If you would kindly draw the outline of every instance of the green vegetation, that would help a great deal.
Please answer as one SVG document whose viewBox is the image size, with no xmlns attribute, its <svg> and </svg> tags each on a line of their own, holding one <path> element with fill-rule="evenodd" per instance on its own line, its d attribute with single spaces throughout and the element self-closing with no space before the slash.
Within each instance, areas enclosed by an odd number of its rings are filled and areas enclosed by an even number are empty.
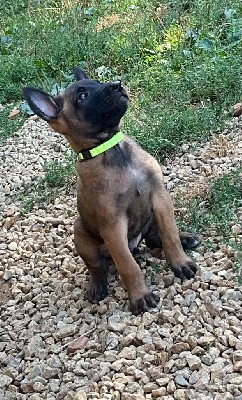
<svg viewBox="0 0 242 400">
<path fill-rule="evenodd" d="M 231 226 L 236 223 L 238 223 L 237 211 L 238 207 L 242 207 L 242 168 L 239 168 L 211 181 L 208 191 L 202 197 L 195 197 L 189 200 L 188 204 L 185 205 L 186 209 L 186 214 L 184 217 L 183 223 L 190 226 L 192 230 L 199 232 L 204 232 L 205 227 L 212 229 L 225 236 L 229 236 L 231 233 Z M 177 203 L 179 206 L 179 199 L 177 199 Z M 184 199 L 183 201 L 183 206 L 184 208 Z"/>
<path fill-rule="evenodd" d="M 177 198 L 176 202 L 178 206 L 185 207 L 186 211 L 179 218 L 179 224 L 181 228 L 186 230 L 188 226 L 191 231 L 205 234 L 205 238 L 210 235 L 208 230 L 216 231 L 216 236 L 222 236 L 221 243 L 230 244 L 232 245 L 236 252 L 236 261 L 235 265 L 241 270 L 242 252 L 242 244 L 240 239 L 236 242 L 233 234 L 231 230 L 231 227 L 236 224 L 241 225 L 241 219 L 239 219 L 238 208 L 242 209 L 242 169 L 241 167 L 211 181 L 210 186 L 203 196 L 194 197 L 184 204 L 184 200 Z M 209 247 L 214 247 L 210 238 L 209 241 L 204 243 L 209 251 Z"/>
<path fill-rule="evenodd" d="M 45 164 L 46 173 L 44 177 L 36 180 L 27 185 L 19 191 L 18 198 L 21 202 L 22 206 L 21 212 L 24 214 L 32 210 L 33 206 L 37 203 L 41 206 L 41 205 L 46 206 L 47 203 L 54 200 L 58 195 L 62 191 L 68 191 L 72 186 L 76 178 L 75 175 L 75 159 L 72 153 L 70 155 L 69 151 L 68 153 L 64 154 L 64 161 L 62 162 L 55 160 L 51 162 Z"/>
<path fill-rule="evenodd" d="M 242 89 L 241 85 L 242 59 L 241 46 L 242 38 L 242 7 L 241 2 L 234 0 L 195 1 L 185 0 L 168 1 L 142 0 L 116 2 L 112 0 L 90 1 L 64 0 L 60 1 L 50 0 L 20 0 L 10 3 L 6 0 L 2 0 L 0 7 L 0 52 L 1 56 L 0 79 L 0 102 L 7 102 L 21 98 L 21 87 L 26 84 L 35 85 L 53 91 L 63 87 L 73 79 L 72 72 L 73 66 L 78 64 L 86 68 L 91 76 L 103 79 L 113 79 L 120 75 L 131 90 L 132 106 L 126 119 L 124 129 L 134 136 L 150 151 L 160 157 L 174 150 L 183 142 L 206 139 L 211 131 L 215 131 L 223 125 L 226 110 L 240 99 Z"/>
<path fill-rule="evenodd" d="M 12 105 L 5 106 L 3 110 L 0 110 L 0 145 L 4 140 L 6 138 L 21 127 L 25 118 L 22 114 L 16 119 L 9 119 L 8 116 L 10 112 L 14 107 L 13 103 Z"/>
</svg>

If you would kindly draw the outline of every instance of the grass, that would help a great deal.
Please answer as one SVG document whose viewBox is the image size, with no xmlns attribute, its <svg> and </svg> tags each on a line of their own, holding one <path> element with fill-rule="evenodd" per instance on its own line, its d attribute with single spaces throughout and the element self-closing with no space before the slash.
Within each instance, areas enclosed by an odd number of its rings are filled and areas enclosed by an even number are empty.
<svg viewBox="0 0 242 400">
<path fill-rule="evenodd" d="M 209 231 L 214 231 L 217 237 L 221 237 L 221 243 L 230 244 L 235 249 L 236 255 L 235 265 L 237 265 L 237 269 L 241 269 L 242 251 L 242 244 L 241 239 L 237 240 L 231 229 L 233 225 L 237 225 L 241 226 L 241 221 L 238 216 L 238 208 L 242 208 L 242 167 L 239 168 L 211 181 L 210 186 L 203 196 L 197 196 L 188 201 L 184 205 L 184 199 L 177 198 L 176 201 L 177 205 L 185 208 L 185 212 L 179 216 L 179 226 L 186 231 L 188 225 L 191 231 L 205 234 L 205 237 L 210 236 Z M 213 249 L 213 244 L 210 239 L 206 246 L 208 250 Z"/>
<path fill-rule="evenodd" d="M 73 66 L 78 64 L 84 66 L 92 77 L 99 75 L 99 79 L 113 79 L 120 75 L 130 89 L 133 101 L 130 111 L 125 120 L 124 129 L 137 138 L 144 147 L 161 158 L 165 155 L 176 150 L 183 142 L 202 140 L 206 139 L 210 133 L 222 128 L 228 108 L 240 99 L 242 88 L 240 77 L 242 70 L 241 36 L 242 30 L 242 6 L 239 1 L 217 0 L 208 2 L 204 0 L 188 1 L 190 0 L 168 1 L 142 0 L 116 2 L 111 0 L 91 1 L 64 0 L 59 2 L 51 0 L 16 0 L 12 5 L 6 0 L 2 0 L 0 7 L 0 52 L 1 56 L 0 77 L 0 102 L 7 102 L 21 99 L 21 86 L 26 85 L 35 85 L 51 91 L 64 87 L 73 79 L 72 72 Z"/>
<path fill-rule="evenodd" d="M 231 225 L 238 223 L 237 209 L 242 206 L 242 168 L 239 168 L 211 181 L 209 188 L 204 195 L 192 198 L 185 207 L 188 211 L 188 213 L 185 217 L 184 222 L 190 225 L 192 230 L 195 230 L 199 232 L 203 232 L 205 227 L 218 231 L 218 234 L 222 234 L 228 237 L 231 233 Z M 177 199 L 177 203 L 184 204 L 184 199 L 182 200 Z"/>
<path fill-rule="evenodd" d="M 0 112 L 0 144 L 4 142 L 4 140 L 8 137 L 14 132 L 18 130 L 22 125 L 25 119 L 25 116 L 21 115 L 18 118 L 14 119 L 9 119 L 8 116 L 10 112 L 15 107 L 12 103 L 11 105 L 5 106 L 2 111 L 1 109 Z"/>
<path fill-rule="evenodd" d="M 20 201 L 22 206 L 21 209 L 21 213 L 25 214 L 31 211 L 37 202 L 40 208 L 45 208 L 47 204 L 55 199 L 60 193 L 64 191 L 68 191 L 73 184 L 75 180 L 75 160 L 73 154 L 68 152 L 64 154 L 64 160 L 62 161 L 55 160 L 51 162 L 45 164 L 45 169 L 46 171 L 44 177 L 33 181 L 28 184 L 18 192 L 17 197 L 18 201 Z"/>
</svg>

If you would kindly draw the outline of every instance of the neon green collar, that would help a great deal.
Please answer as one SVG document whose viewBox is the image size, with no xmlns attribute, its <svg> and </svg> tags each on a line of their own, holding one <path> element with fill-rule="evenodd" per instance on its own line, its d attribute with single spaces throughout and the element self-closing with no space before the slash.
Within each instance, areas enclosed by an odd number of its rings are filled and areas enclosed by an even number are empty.
<svg viewBox="0 0 242 400">
<path fill-rule="evenodd" d="M 121 132 L 118 132 L 108 140 L 101 144 L 97 146 L 90 149 L 85 149 L 78 153 L 78 157 L 80 161 L 81 161 L 87 160 L 93 158 L 101 154 L 110 149 L 116 145 L 122 140 L 123 140 L 124 136 Z"/>
</svg>

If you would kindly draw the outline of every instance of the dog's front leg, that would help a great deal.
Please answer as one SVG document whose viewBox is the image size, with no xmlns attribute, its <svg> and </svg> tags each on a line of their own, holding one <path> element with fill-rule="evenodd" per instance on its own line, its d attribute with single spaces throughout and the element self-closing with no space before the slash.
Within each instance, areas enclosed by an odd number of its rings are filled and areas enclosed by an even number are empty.
<svg viewBox="0 0 242 400">
<path fill-rule="evenodd" d="M 195 262 L 186 255 L 183 249 L 179 235 L 178 229 L 176 225 L 174 214 L 174 209 L 170 194 L 167 191 L 163 186 L 161 189 L 154 192 L 152 198 L 153 209 L 162 240 L 162 244 L 167 262 L 170 266 L 176 276 L 182 279 L 188 278 L 189 279 L 195 276 L 196 270 L 197 268 Z"/>
<path fill-rule="evenodd" d="M 155 307 L 157 303 L 158 299 L 154 294 L 150 293 L 144 281 L 144 277 L 140 268 L 134 259 L 129 249 L 127 233 L 128 227 L 127 217 L 123 216 L 118 219 L 118 221 L 102 230 L 101 235 L 117 269 L 118 272 L 128 292 L 131 310 L 133 314 L 137 315 L 148 310 L 148 308 Z"/>
</svg>

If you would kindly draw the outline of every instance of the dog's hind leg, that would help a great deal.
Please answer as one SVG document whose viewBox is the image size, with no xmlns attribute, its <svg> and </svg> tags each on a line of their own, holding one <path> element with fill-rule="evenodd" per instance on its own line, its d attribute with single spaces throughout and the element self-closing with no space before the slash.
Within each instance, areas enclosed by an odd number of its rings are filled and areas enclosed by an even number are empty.
<svg viewBox="0 0 242 400">
<path fill-rule="evenodd" d="M 100 241 L 92 236 L 84 227 L 80 217 L 76 219 L 74 226 L 74 241 L 77 252 L 83 260 L 90 274 L 90 284 L 86 294 L 87 298 L 90 302 L 98 302 L 106 297 L 108 292 L 107 285 L 108 264 L 108 260 L 101 256 L 100 251 Z"/>
<path fill-rule="evenodd" d="M 101 235 L 110 254 L 113 260 L 117 270 L 128 292 L 130 303 L 131 312 L 136 315 L 140 313 L 148 310 L 148 308 L 156 306 L 158 298 L 150 292 L 145 284 L 143 275 L 138 264 L 135 261 L 129 248 L 127 235 L 128 229 L 128 222 L 126 216 L 120 216 L 117 220 L 108 226 L 107 226 L 101 231 Z"/>
<path fill-rule="evenodd" d="M 162 242 L 157 224 L 155 220 L 154 220 L 149 228 L 148 232 L 147 233 L 144 237 L 147 248 L 148 247 L 152 250 L 156 248 L 162 248 Z M 182 246 L 184 250 L 191 250 L 197 247 L 201 242 L 201 241 L 197 235 L 195 234 L 190 233 L 186 232 L 180 232 L 179 235 L 181 243 Z"/>
<path fill-rule="evenodd" d="M 184 252 L 180 238 L 178 229 L 176 225 L 174 214 L 174 209 L 171 198 L 169 194 L 163 186 L 160 190 L 156 189 L 152 196 L 152 202 L 154 215 L 158 226 L 161 237 L 163 247 L 167 262 L 170 266 L 176 276 L 182 279 L 194 277 L 197 268 L 195 262 L 188 257 Z"/>
</svg>

